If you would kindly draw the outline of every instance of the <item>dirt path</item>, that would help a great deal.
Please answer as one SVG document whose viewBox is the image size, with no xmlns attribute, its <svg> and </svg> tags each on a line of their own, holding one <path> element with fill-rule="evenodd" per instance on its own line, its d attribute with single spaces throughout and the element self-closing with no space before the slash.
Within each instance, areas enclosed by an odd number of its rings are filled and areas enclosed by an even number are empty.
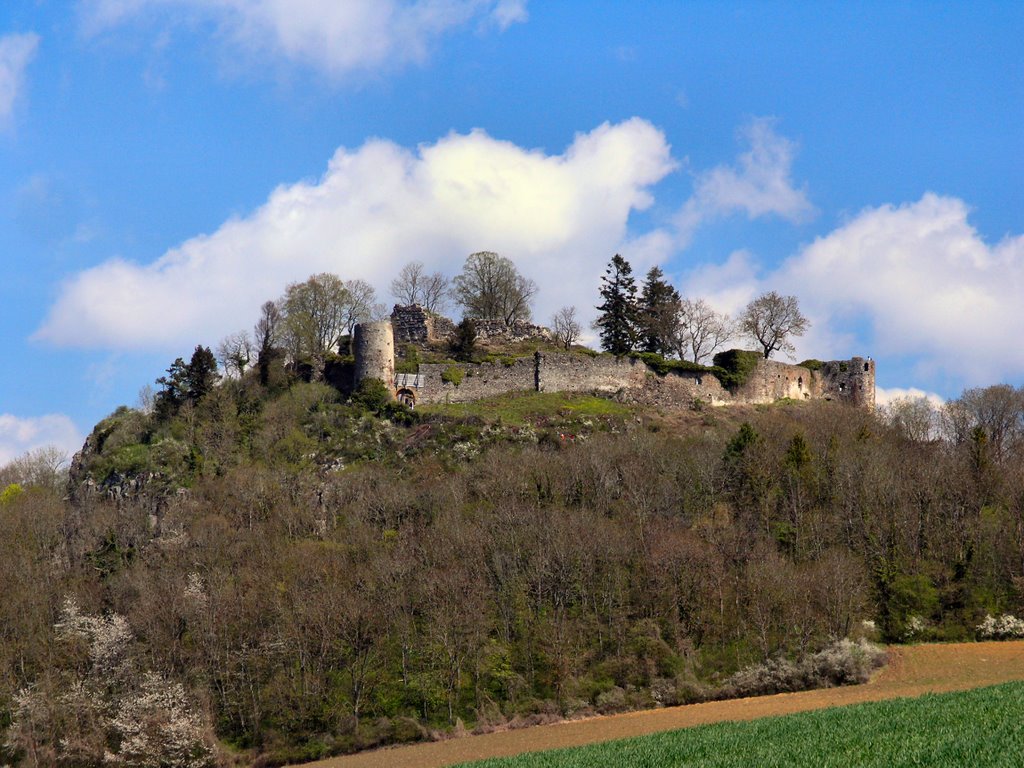
<svg viewBox="0 0 1024 768">
<path fill-rule="evenodd" d="M 863 702 L 966 689 L 1024 679 L 1024 641 L 908 646 L 891 649 L 889 665 L 866 685 L 699 704 L 591 718 L 583 720 L 381 750 L 307 764 L 304 768 L 436 768 L 466 761 L 593 743 L 716 722 L 745 720 Z"/>
</svg>

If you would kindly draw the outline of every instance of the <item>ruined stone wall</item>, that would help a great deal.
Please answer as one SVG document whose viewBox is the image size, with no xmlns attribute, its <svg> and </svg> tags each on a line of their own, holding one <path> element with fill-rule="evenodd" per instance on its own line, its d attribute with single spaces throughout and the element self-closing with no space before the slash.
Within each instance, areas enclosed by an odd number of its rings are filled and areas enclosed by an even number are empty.
<svg viewBox="0 0 1024 768">
<path fill-rule="evenodd" d="M 534 357 L 515 358 L 510 366 L 502 362 L 491 362 L 479 364 L 420 364 L 419 373 L 423 378 L 423 385 L 416 394 L 418 403 L 449 402 L 453 403 L 468 402 L 513 391 L 536 391 L 536 363 Z M 462 379 L 457 385 L 443 380 L 443 373 L 453 368 L 462 372 Z"/>
<path fill-rule="evenodd" d="M 875 362 L 869 358 L 855 357 L 846 361 L 831 361 L 824 363 L 818 374 L 821 384 L 820 396 L 826 399 L 830 399 L 847 401 L 856 406 L 875 409 Z"/>
<path fill-rule="evenodd" d="M 394 330 L 395 341 L 400 344 L 406 344 L 410 343 L 423 345 L 446 342 L 454 335 L 455 325 L 448 318 L 427 312 L 422 306 L 414 305 L 395 305 L 392 312 L 391 320 Z"/>
<path fill-rule="evenodd" d="M 544 392 L 568 391 L 573 392 L 594 392 L 613 393 L 623 389 L 641 387 L 648 371 L 647 366 L 640 361 L 628 357 L 618 358 L 608 355 L 591 356 L 569 353 L 537 353 L 536 357 L 538 369 L 538 390 Z"/>
<path fill-rule="evenodd" d="M 731 402 L 739 402 L 751 404 L 771 403 L 784 398 L 799 400 L 820 398 L 821 389 L 820 384 L 812 371 L 803 367 L 772 360 L 761 360 L 746 382 L 731 396 Z"/>
<path fill-rule="evenodd" d="M 356 324 L 353 343 L 355 359 L 355 368 L 353 376 L 353 384 L 356 388 L 364 380 L 370 378 L 379 379 L 391 388 L 395 378 L 394 357 L 394 336 L 392 324 L 388 321 Z"/>
<path fill-rule="evenodd" d="M 549 340 L 553 338 L 551 331 L 547 328 L 520 321 L 515 321 L 511 327 L 506 326 L 503 322 L 495 320 L 487 320 L 475 319 L 474 324 L 476 329 L 478 341 L 483 342 L 495 341 L 502 342 L 516 342 L 537 339 Z"/>
</svg>

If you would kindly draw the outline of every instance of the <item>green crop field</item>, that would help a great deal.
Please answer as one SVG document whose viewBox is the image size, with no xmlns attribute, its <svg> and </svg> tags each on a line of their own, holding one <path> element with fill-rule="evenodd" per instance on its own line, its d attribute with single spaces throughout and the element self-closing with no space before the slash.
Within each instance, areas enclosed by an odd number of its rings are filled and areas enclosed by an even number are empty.
<svg viewBox="0 0 1024 768">
<path fill-rule="evenodd" d="M 989 688 L 850 706 L 742 723 L 723 723 L 572 749 L 558 750 L 464 764 L 476 768 L 671 768 L 685 766 L 725 768 L 755 766 L 806 766 L 817 768 L 856 766 L 898 767 L 1021 766 L 1024 762 L 1024 683 L 1010 683 Z"/>
</svg>

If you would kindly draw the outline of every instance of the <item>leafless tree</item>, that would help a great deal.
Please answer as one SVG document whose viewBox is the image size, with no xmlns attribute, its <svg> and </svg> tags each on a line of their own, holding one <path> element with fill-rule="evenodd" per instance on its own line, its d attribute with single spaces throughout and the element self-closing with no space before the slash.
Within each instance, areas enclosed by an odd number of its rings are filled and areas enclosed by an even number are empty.
<svg viewBox="0 0 1024 768">
<path fill-rule="evenodd" d="M 765 359 L 769 358 L 773 352 L 780 350 L 791 354 L 795 349 L 789 337 L 804 335 L 809 325 L 809 320 L 801 314 L 796 296 L 782 296 L 773 290 L 756 298 L 748 304 L 739 320 L 740 329 L 762 346 Z"/>
<path fill-rule="evenodd" d="M 242 375 L 253 361 L 256 355 L 252 339 L 245 330 L 230 334 L 219 343 L 216 352 L 218 362 L 229 377 L 237 377 Z"/>
<path fill-rule="evenodd" d="M 678 353 L 681 359 L 690 359 L 695 363 L 702 364 L 711 358 L 715 352 L 724 347 L 735 336 L 735 325 L 728 315 L 716 312 L 704 299 L 682 299 L 680 306 L 677 333 Z"/>
<path fill-rule="evenodd" d="M 358 279 L 345 281 L 344 286 L 346 293 L 342 303 L 343 321 L 344 331 L 351 337 L 357 324 L 384 318 L 386 311 L 385 307 L 378 303 L 375 290 L 369 283 Z"/>
<path fill-rule="evenodd" d="M 475 319 L 496 320 L 510 327 L 517 321 L 527 321 L 530 317 L 530 302 L 538 289 L 537 283 L 519 273 L 512 261 L 493 252 L 478 252 L 467 257 L 462 273 L 454 279 L 452 292 L 455 299 L 465 310 L 467 316 Z"/>
<path fill-rule="evenodd" d="M 552 329 L 556 341 L 567 350 L 571 349 L 572 345 L 577 342 L 580 336 L 582 329 L 576 315 L 576 308 L 572 306 L 565 306 L 558 310 L 552 318 Z"/>
<path fill-rule="evenodd" d="M 938 432 L 939 420 L 939 413 L 930 401 L 924 397 L 901 397 L 893 400 L 879 410 L 881 416 L 909 440 L 917 442 L 923 442 L 933 439 Z"/>
<path fill-rule="evenodd" d="M 282 331 L 282 313 L 278 304 L 272 301 L 266 301 L 261 307 L 260 317 L 254 327 L 253 335 L 254 339 L 254 345 L 257 351 L 261 355 L 280 344 Z"/>
<path fill-rule="evenodd" d="M 405 265 L 397 277 L 390 283 L 390 290 L 393 297 L 402 304 L 418 304 L 432 314 L 444 310 L 451 282 L 440 272 L 427 273 L 422 262 L 414 261 Z"/>
</svg>

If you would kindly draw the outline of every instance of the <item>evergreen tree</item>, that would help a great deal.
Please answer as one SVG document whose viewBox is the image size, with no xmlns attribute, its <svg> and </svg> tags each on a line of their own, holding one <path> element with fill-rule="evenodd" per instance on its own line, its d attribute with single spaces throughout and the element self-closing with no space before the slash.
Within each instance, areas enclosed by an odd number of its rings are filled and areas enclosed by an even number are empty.
<svg viewBox="0 0 1024 768">
<path fill-rule="evenodd" d="M 456 360 L 467 362 L 471 361 L 474 353 L 477 337 L 476 326 L 473 320 L 466 316 L 456 327 L 456 333 L 451 345 L 452 353 Z"/>
<path fill-rule="evenodd" d="M 633 350 L 635 342 L 638 316 L 635 282 L 630 264 L 620 255 L 616 254 L 609 264 L 602 279 L 600 294 L 603 300 L 597 308 L 601 313 L 594 325 L 599 330 L 602 348 L 616 355 L 623 355 Z"/>
<path fill-rule="evenodd" d="M 641 341 L 644 351 L 666 356 L 672 354 L 678 346 L 675 342 L 678 334 L 681 299 L 678 291 L 665 280 L 663 272 L 655 265 L 647 274 L 641 293 L 639 314 Z"/>
</svg>

